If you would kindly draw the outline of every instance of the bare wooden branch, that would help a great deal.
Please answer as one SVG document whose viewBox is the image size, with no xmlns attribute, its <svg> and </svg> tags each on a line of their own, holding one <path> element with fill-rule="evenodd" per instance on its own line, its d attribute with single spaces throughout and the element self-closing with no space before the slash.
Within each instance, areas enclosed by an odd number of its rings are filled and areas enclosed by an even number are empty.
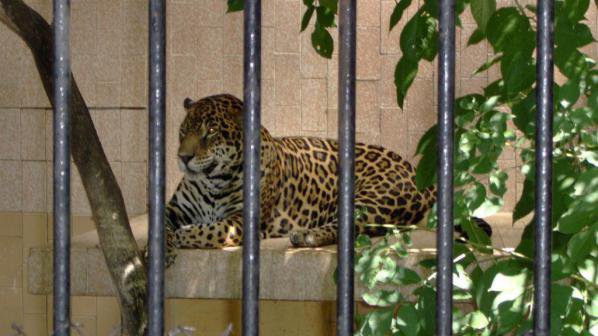
<svg viewBox="0 0 598 336">
<path fill-rule="evenodd" d="M 146 321 L 145 301 L 146 297 L 146 273 L 144 264 L 130 227 L 122 194 L 104 152 L 94 126 L 87 106 L 73 78 L 72 83 L 72 94 L 70 106 L 71 116 L 71 146 L 73 159 L 81 177 L 92 211 L 104 256 L 117 291 L 123 319 L 124 331 L 129 335 L 145 335 Z M 31 50 L 45 90 L 53 105 L 53 88 L 52 69 L 53 49 L 51 27 L 40 15 L 21 0 L 0 0 L 0 20 L 23 39 Z"/>
</svg>

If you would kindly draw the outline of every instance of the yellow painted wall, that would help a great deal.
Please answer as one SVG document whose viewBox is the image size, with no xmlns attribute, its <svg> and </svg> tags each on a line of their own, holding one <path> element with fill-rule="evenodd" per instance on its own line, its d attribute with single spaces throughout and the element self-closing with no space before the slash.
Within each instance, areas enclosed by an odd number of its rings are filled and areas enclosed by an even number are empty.
<svg viewBox="0 0 598 336">
<path fill-rule="evenodd" d="M 51 241 L 51 225 L 47 215 L 43 213 L 0 212 L 0 335 L 9 335 L 13 323 L 23 327 L 29 336 L 49 335 L 52 327 L 52 296 L 28 294 L 26 288 L 27 284 L 26 261 L 29 247 L 42 245 Z M 261 318 L 260 327 L 263 335 L 334 335 L 335 302 L 262 301 L 260 305 Z M 220 335 L 231 322 L 237 336 L 241 321 L 241 304 L 240 300 L 178 299 L 169 299 L 166 303 L 166 324 L 169 329 L 178 326 L 191 326 L 196 328 L 198 336 Z M 116 299 L 112 297 L 90 297 L 74 296 L 72 300 L 72 321 L 80 324 L 86 335 L 110 335 L 111 330 L 119 324 L 119 311 Z M 90 230 L 94 225 L 89 217 L 75 216 L 72 221 L 73 235 Z"/>
</svg>

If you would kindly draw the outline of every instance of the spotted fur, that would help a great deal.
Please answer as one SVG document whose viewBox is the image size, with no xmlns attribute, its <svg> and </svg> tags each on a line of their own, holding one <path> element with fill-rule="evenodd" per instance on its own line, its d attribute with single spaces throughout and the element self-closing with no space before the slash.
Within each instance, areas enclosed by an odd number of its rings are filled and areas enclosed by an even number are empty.
<svg viewBox="0 0 598 336">
<path fill-rule="evenodd" d="M 196 101 L 185 100 L 187 115 L 180 128 L 179 164 L 185 175 L 166 208 L 168 262 L 174 262 L 176 248 L 216 248 L 241 245 L 243 232 L 242 217 L 242 166 L 243 138 L 241 125 L 243 105 L 240 100 L 230 95 L 216 95 Z M 273 138 L 263 126 L 261 130 L 260 238 L 289 236 L 293 246 L 310 247 L 336 243 L 337 203 L 338 143 L 333 140 L 304 137 Z M 380 226 L 365 225 L 370 223 L 400 225 L 419 222 L 436 199 L 433 186 L 420 193 L 415 187 L 413 166 L 397 154 L 382 147 L 357 143 L 355 150 L 355 206 L 361 213 L 356 218 L 356 232 L 381 235 L 386 231 Z"/>
</svg>

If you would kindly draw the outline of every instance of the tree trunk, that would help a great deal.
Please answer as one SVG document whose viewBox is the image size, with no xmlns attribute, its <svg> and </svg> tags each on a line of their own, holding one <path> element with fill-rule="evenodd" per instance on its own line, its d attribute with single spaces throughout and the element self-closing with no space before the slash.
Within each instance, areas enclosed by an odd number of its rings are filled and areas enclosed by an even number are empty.
<svg viewBox="0 0 598 336">
<path fill-rule="evenodd" d="M 89 111 L 72 75 L 72 94 L 70 103 L 71 123 L 71 141 L 72 157 L 81 177 L 83 185 L 90 203 L 102 250 L 114 284 L 118 293 L 118 298 L 123 318 L 123 330 L 129 335 L 145 335 L 147 314 L 145 309 L 146 297 L 146 271 L 138 248 L 130 227 L 122 194 L 107 160 L 91 118 Z M 35 11 L 20 0 L 0 0 L 0 20 L 24 40 L 32 52 L 45 90 L 49 100 L 53 104 L 53 89 L 54 85 L 52 75 L 53 49 L 51 26 Z"/>
</svg>

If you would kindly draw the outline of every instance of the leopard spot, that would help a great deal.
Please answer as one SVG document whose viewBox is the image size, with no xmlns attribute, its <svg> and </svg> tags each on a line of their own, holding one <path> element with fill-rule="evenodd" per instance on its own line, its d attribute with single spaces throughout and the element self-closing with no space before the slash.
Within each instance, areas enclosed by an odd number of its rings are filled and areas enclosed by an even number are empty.
<svg viewBox="0 0 598 336">
<path fill-rule="evenodd" d="M 365 157 L 371 162 L 375 162 L 380 156 L 380 154 L 379 153 L 370 151 L 370 152 L 367 153 Z"/>
</svg>

